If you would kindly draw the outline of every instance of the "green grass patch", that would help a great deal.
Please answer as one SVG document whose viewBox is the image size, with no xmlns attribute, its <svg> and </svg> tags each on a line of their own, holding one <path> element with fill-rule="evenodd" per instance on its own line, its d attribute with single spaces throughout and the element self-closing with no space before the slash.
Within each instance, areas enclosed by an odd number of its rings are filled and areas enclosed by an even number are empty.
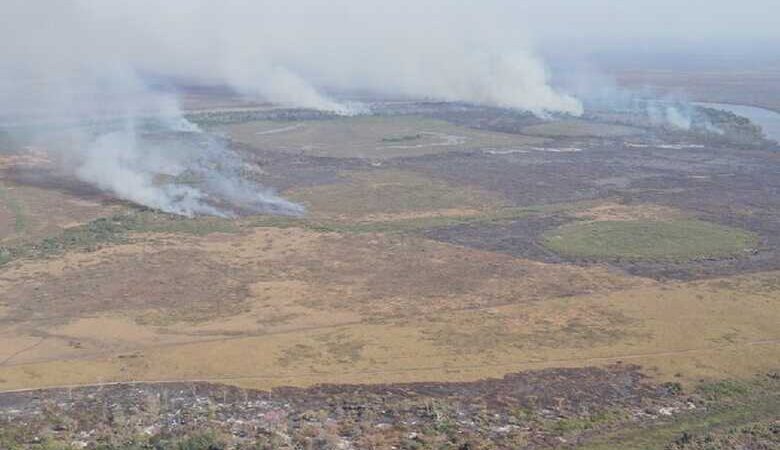
<svg viewBox="0 0 780 450">
<path fill-rule="evenodd" d="M 592 450 L 602 450 L 618 448 L 629 450 L 634 449 L 656 449 L 689 448 L 684 445 L 680 446 L 681 441 L 714 441 L 713 437 L 743 429 L 752 429 L 752 425 L 776 418 L 780 415 L 780 392 L 777 379 L 767 378 L 750 381 L 719 381 L 700 385 L 695 391 L 695 396 L 701 398 L 704 403 L 694 410 L 680 413 L 649 426 L 623 428 L 600 436 L 580 448 Z M 703 448 L 717 449 L 734 448 L 713 446 Z"/>
<path fill-rule="evenodd" d="M 642 130 L 638 128 L 628 126 L 580 120 L 555 120 L 535 125 L 527 126 L 522 129 L 522 133 L 534 136 L 557 137 L 621 137 L 642 134 Z"/>
<path fill-rule="evenodd" d="M 597 412 L 593 414 L 576 417 L 562 418 L 542 421 L 542 426 L 551 433 L 562 436 L 576 434 L 619 423 L 627 419 L 627 415 L 619 410 L 605 410 Z"/>
<path fill-rule="evenodd" d="M 715 401 L 727 398 L 733 398 L 748 395 L 751 391 L 751 387 L 749 383 L 731 380 L 723 380 L 702 385 L 697 388 L 697 393 L 698 393 L 708 400 Z"/>
<path fill-rule="evenodd" d="M 737 427 L 701 434 L 684 433 L 665 449 L 667 450 L 722 450 L 745 449 L 775 449 L 780 448 L 780 422 L 768 420 L 748 424 Z"/>
<path fill-rule="evenodd" d="M 10 194 L 6 188 L 0 186 L 0 198 L 8 207 L 14 215 L 14 230 L 18 233 L 22 233 L 25 229 L 27 225 L 27 218 L 22 204 Z M 0 261 L 2 261 L 2 257 L 0 257 Z"/>
<path fill-rule="evenodd" d="M 672 261 L 732 257 L 744 255 L 746 251 L 757 246 L 758 238 L 750 232 L 698 220 L 682 219 L 666 221 L 612 221 L 578 222 L 564 225 L 556 229 L 544 233 L 542 242 L 545 247 L 561 255 L 577 258 L 616 260 L 649 260 Z"/>
<path fill-rule="evenodd" d="M 381 142 L 388 143 L 399 143 L 413 141 L 421 139 L 424 136 L 420 133 L 416 133 L 418 134 L 398 136 L 385 137 L 381 139 Z"/>
</svg>

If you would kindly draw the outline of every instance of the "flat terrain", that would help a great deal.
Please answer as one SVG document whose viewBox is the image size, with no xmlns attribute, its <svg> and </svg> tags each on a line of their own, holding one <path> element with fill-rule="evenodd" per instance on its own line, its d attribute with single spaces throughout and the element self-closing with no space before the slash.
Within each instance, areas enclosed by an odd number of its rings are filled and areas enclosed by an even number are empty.
<svg viewBox="0 0 780 450">
<path fill-rule="evenodd" d="M 486 148 L 506 149 L 526 145 L 543 143 L 545 139 L 531 136 L 513 135 L 460 128 L 440 120 L 411 116 L 367 117 L 345 118 L 297 123 L 262 121 L 252 121 L 218 128 L 239 142 L 261 150 L 284 151 L 322 157 L 352 157 L 376 159 L 443 153 L 451 151 Z"/>
<path fill-rule="evenodd" d="M 697 134 L 587 120 L 541 122 L 499 111 L 410 105 L 411 113 L 352 118 L 297 118 L 293 111 L 280 120 L 249 120 L 208 126 L 226 137 L 254 168 L 253 178 L 308 208 L 304 218 L 249 216 L 233 219 L 175 217 L 119 202 L 61 176 L 45 157 L 28 149 L 4 148 L 0 167 L 0 391 L 104 385 L 118 382 L 223 383 L 251 391 L 296 386 L 301 396 L 342 396 L 355 387 L 318 388 L 321 383 L 364 385 L 367 393 L 380 396 L 384 385 L 425 397 L 418 406 L 442 401 L 450 414 L 488 378 L 488 389 L 519 398 L 491 428 L 509 427 L 507 411 L 520 415 L 521 391 L 561 380 L 561 398 L 581 398 L 581 389 L 610 393 L 599 408 L 568 410 L 548 399 L 533 408 L 535 428 L 515 442 L 489 434 L 482 439 L 535 448 L 577 442 L 596 446 L 659 435 L 671 443 L 684 431 L 664 421 L 657 408 L 688 408 L 684 395 L 704 395 L 702 389 L 725 382 L 752 386 L 729 398 L 765 414 L 724 418 L 712 402 L 704 415 L 679 416 L 725 442 L 733 437 L 713 422 L 766 429 L 778 412 L 776 398 L 756 394 L 772 390 L 753 384 L 780 369 L 780 153 L 760 142 L 746 146 Z M 597 418 L 592 409 L 616 408 L 639 417 L 647 401 L 657 419 L 635 422 Z M 609 389 L 621 383 L 638 397 L 634 404 Z M 313 401 L 299 410 L 322 408 L 326 415 L 336 413 Z M 388 434 L 385 449 L 402 438 Z M 392 396 L 398 411 L 409 406 Z M 132 388 L 119 387 L 119 395 L 131 395 Z M 18 394 L 0 394 L 0 404 Z M 442 400 L 439 389 L 454 389 Z"/>
<path fill-rule="evenodd" d="M 360 385 L 328 385 L 309 388 L 282 388 L 264 392 L 202 383 L 137 384 L 51 390 L 44 399 L 36 391 L 0 395 L 0 406 L 10 412 L 1 419 L 0 445 L 11 445 L 43 434 L 50 448 L 57 442 L 72 442 L 74 447 L 100 443 L 105 448 L 138 449 L 224 448 L 231 444 L 239 448 L 478 448 L 482 449 L 519 448 L 662 448 L 667 444 L 676 449 L 721 448 L 775 448 L 780 441 L 777 425 L 764 417 L 778 414 L 778 380 L 764 376 L 740 382 L 730 381 L 701 384 L 695 391 L 684 395 L 675 384 L 653 385 L 633 365 L 615 365 L 602 369 L 552 369 L 528 372 L 475 382 Z M 101 427 L 110 416 L 111 427 Z"/>
<path fill-rule="evenodd" d="M 699 259 L 719 259 L 731 257 L 739 257 L 754 250 L 758 242 L 754 235 L 732 228 L 695 220 L 601 220 L 589 222 L 568 224 L 549 231 L 543 236 L 543 244 L 551 250 L 567 257 L 600 259 L 625 260 L 683 261 Z"/>
</svg>

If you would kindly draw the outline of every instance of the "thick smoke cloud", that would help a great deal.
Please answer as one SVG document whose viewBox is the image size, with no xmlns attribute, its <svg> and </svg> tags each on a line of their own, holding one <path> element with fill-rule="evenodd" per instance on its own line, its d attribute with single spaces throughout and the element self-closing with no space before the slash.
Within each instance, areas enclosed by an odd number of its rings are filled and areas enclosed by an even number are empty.
<svg viewBox="0 0 780 450">
<path fill-rule="evenodd" d="M 550 87 L 544 64 L 534 56 L 516 23 L 502 19 L 502 8 L 511 4 L 501 0 L 479 5 L 439 0 L 410 1 L 346 0 L 239 1 L 188 0 L 116 2 L 51 0 L 46 2 L 26 2 L 11 0 L 11 7 L 3 7 L 7 23 L 2 32 L 4 65 L 23 67 L 9 72 L 17 80 L 28 70 L 59 79 L 63 71 L 103 71 L 103 66 L 116 60 L 137 72 L 229 84 L 242 92 L 275 102 L 347 113 L 351 107 L 333 99 L 329 92 L 369 91 L 382 94 L 467 101 L 544 112 L 581 113 L 579 101 Z"/>
<path fill-rule="evenodd" d="M 540 113 L 547 111 L 577 113 L 582 112 L 578 101 L 549 87 L 544 66 L 533 54 L 516 24 L 502 19 L 502 9 L 511 3 L 504 1 L 489 1 L 482 5 L 440 0 L 411 1 L 297 0 L 282 2 L 229 0 L 220 2 L 201 0 L 161 2 L 143 0 L 121 5 L 100 8 L 100 2 L 90 3 L 91 18 L 109 35 L 114 29 L 133 40 L 122 38 L 123 58 L 142 70 L 227 83 L 245 93 L 276 102 L 348 113 L 352 109 L 327 94 L 333 92 L 368 91 L 381 94 L 456 100 L 526 109 Z"/>
<path fill-rule="evenodd" d="M 581 114 L 581 102 L 549 85 L 546 68 L 527 46 L 528 39 L 501 18 L 501 8 L 509 3 L 499 0 L 482 6 L 439 0 L 385 2 L 374 0 L 213 1 L 189 0 L 116 2 L 91 0 L 52 0 L 41 2 L 6 0 L 0 25 L 0 121 L 64 129 L 54 138 L 41 132 L 40 140 L 81 179 L 133 202 L 180 214 L 233 214 L 232 210 L 219 205 L 223 201 L 251 210 L 299 214 L 302 209 L 242 179 L 243 163 L 221 143 L 187 122 L 179 111 L 176 98 L 147 87 L 147 79 L 160 77 L 194 83 L 226 84 L 249 97 L 285 105 L 353 114 L 365 111 L 363 105 L 342 100 L 357 91 L 389 96 L 454 100 L 528 110 L 538 114 L 558 113 Z M 181 178 L 195 179 L 197 183 L 180 183 Z M 180 136 L 179 140 L 164 139 L 165 134 Z"/>
<path fill-rule="evenodd" d="M 582 56 L 595 49 L 609 46 L 644 47 L 663 41 L 672 46 L 695 37 L 713 48 L 712 42 L 758 39 L 777 41 L 780 35 L 773 19 L 778 6 L 771 0 L 748 0 L 739 4 L 724 0 L 703 1 L 643 0 L 622 3 L 606 0 L 486 0 L 478 3 L 462 0 L 167 0 L 137 0 L 124 2 L 105 0 L 4 0 L 0 17 L 0 122 L 64 128 L 55 140 L 49 132 L 37 136 L 76 176 L 129 200 L 180 214 L 233 214 L 222 201 L 254 211 L 298 213 L 302 210 L 241 177 L 248 167 L 218 139 L 205 135 L 181 116 L 176 98 L 148 87 L 148 79 L 172 79 L 186 82 L 228 85 L 245 96 L 285 105 L 351 114 L 364 113 L 366 106 L 345 100 L 361 94 L 460 101 L 527 110 L 543 116 L 551 113 L 582 114 L 584 97 L 594 97 L 593 90 L 574 96 L 550 83 L 550 72 L 532 48 L 539 43 Z M 662 103 L 647 114 L 679 128 L 690 128 L 689 111 Z M 162 137 L 173 134 L 181 138 L 173 141 Z"/>
<path fill-rule="evenodd" d="M 108 34 L 104 36 L 101 23 L 89 15 L 85 5 L 53 1 L 45 4 L 10 3 L 8 9 L 13 20 L 6 21 L 0 40 L 0 121 L 9 126 L 3 131 L 21 134 L 46 151 L 67 173 L 123 199 L 172 213 L 190 216 L 197 214 L 229 216 L 241 211 L 299 214 L 303 209 L 239 177 L 244 167 L 238 156 L 216 139 L 207 135 L 182 117 L 175 97 L 148 88 L 134 63 L 122 54 L 122 46 Z"/>
</svg>

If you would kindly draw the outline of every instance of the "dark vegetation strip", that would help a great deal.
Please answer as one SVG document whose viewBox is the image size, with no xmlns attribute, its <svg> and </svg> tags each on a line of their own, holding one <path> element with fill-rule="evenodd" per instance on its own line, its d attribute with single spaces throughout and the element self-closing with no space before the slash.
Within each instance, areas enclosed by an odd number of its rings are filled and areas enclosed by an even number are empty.
<svg viewBox="0 0 780 450">
<path fill-rule="evenodd" d="M 0 265 L 19 259 L 33 259 L 60 255 L 68 251 L 94 251 L 108 245 L 128 243 L 130 239 L 130 234 L 147 232 L 204 235 L 215 232 L 236 233 L 243 229 L 261 227 L 284 228 L 298 228 L 318 232 L 359 233 L 404 233 L 433 228 L 452 226 L 469 223 L 488 223 L 513 220 L 536 214 L 547 214 L 576 208 L 575 204 L 557 204 L 537 207 L 503 209 L 477 216 L 444 216 L 373 222 L 351 222 L 278 216 L 258 216 L 236 220 L 207 217 L 187 218 L 146 209 L 139 209 L 94 220 L 86 224 L 66 229 L 59 235 L 46 238 L 39 242 L 4 247 L 0 246 Z"/>
<path fill-rule="evenodd" d="M 46 238 L 36 243 L 28 243 L 6 247 L 0 246 L 0 265 L 16 259 L 32 259 L 59 255 L 69 251 L 94 251 L 107 245 L 125 243 L 129 241 L 129 232 L 140 232 L 179 233 L 202 235 L 214 232 L 235 232 L 239 229 L 229 222 L 214 218 L 202 218 L 190 219 L 148 210 L 139 210 L 97 219 L 86 224 L 66 229 L 59 235 Z"/>
</svg>

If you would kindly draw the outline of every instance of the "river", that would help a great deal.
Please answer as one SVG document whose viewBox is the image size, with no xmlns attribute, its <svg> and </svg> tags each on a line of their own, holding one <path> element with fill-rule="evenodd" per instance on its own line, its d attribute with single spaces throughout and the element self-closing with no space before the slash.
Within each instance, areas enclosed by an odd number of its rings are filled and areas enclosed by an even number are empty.
<svg viewBox="0 0 780 450">
<path fill-rule="evenodd" d="M 767 138 L 780 142 L 780 113 L 766 109 L 752 106 L 700 102 L 694 103 L 700 106 L 729 111 L 749 119 L 755 124 L 760 125 Z"/>
</svg>

